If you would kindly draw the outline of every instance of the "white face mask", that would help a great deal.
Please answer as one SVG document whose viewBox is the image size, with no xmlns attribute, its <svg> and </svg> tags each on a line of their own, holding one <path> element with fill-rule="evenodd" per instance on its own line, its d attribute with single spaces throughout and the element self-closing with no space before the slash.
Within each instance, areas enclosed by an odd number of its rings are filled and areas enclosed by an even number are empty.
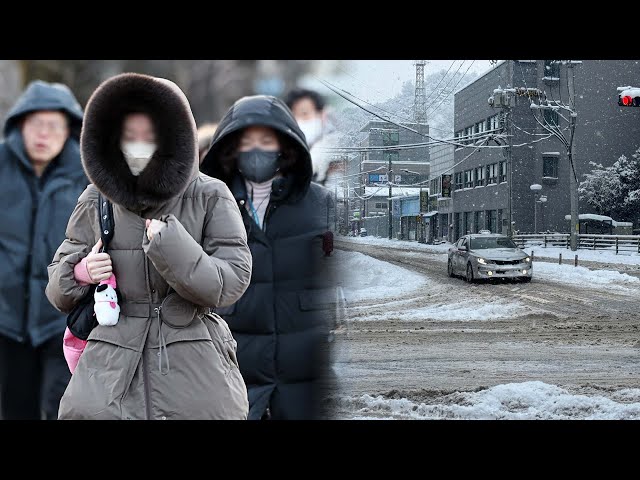
<svg viewBox="0 0 640 480">
<path fill-rule="evenodd" d="M 308 146 L 311 147 L 322 136 L 323 124 L 321 117 L 316 117 L 308 120 L 302 120 L 298 121 L 298 125 L 304 134 L 306 138 Z"/>
<path fill-rule="evenodd" d="M 155 143 L 138 141 L 136 142 L 121 142 L 121 149 L 132 174 L 137 177 L 147 165 L 157 148 Z"/>
</svg>

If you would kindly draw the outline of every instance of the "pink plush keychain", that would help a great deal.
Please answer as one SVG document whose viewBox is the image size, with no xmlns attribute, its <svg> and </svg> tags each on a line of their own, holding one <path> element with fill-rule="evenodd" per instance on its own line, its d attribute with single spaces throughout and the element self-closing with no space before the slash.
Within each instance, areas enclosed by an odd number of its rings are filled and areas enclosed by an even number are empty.
<svg viewBox="0 0 640 480">
<path fill-rule="evenodd" d="M 118 321 L 120 312 L 116 290 L 116 278 L 113 273 L 107 280 L 101 282 L 95 290 L 94 299 L 95 302 L 94 309 L 97 321 L 100 325 L 109 326 L 116 325 Z"/>
</svg>

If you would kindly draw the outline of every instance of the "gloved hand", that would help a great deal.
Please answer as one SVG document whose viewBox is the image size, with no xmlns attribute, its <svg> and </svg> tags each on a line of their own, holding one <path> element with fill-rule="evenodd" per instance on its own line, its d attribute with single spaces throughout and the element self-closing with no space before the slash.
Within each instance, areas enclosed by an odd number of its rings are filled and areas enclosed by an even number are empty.
<svg viewBox="0 0 640 480">
<path fill-rule="evenodd" d="M 146 225 L 147 231 L 146 229 L 147 238 L 151 241 L 154 235 L 160 232 L 167 227 L 167 223 L 163 221 L 155 219 L 146 219 Z"/>
</svg>

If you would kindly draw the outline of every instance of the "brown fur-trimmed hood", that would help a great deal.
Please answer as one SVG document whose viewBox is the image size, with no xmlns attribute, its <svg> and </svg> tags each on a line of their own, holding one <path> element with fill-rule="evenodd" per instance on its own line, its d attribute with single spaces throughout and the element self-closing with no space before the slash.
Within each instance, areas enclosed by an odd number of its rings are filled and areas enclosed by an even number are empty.
<svg viewBox="0 0 640 480">
<path fill-rule="evenodd" d="M 133 211 L 137 211 L 160 206 L 168 200 L 184 192 L 191 179 L 198 175 L 198 148 L 196 124 L 187 98 L 177 85 L 168 80 L 135 73 L 125 73 L 113 77 L 102 83 L 91 96 L 86 107 L 80 142 L 82 163 L 88 178 L 111 201 Z M 132 175 L 120 149 L 120 139 L 124 115 L 133 111 L 149 113 L 156 127 L 157 149 L 146 168 L 137 177 Z"/>
</svg>

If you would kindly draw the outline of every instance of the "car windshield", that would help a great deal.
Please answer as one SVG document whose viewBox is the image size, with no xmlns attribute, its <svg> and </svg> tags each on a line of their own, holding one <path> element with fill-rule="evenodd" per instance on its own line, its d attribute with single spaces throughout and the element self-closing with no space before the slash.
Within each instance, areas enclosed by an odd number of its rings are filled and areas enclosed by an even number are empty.
<svg viewBox="0 0 640 480">
<path fill-rule="evenodd" d="M 488 237 L 486 238 L 474 238 L 470 239 L 470 248 L 473 250 L 485 249 L 502 248 L 517 248 L 517 246 L 510 238 L 502 237 Z"/>
</svg>

